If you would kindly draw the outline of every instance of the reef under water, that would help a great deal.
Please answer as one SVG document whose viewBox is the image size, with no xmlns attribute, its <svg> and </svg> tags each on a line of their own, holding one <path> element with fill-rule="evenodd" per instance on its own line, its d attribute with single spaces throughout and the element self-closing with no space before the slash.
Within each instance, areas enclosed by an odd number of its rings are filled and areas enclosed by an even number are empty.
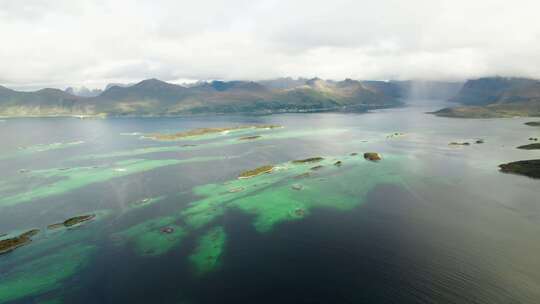
<svg viewBox="0 0 540 304">
<path fill-rule="evenodd" d="M 177 218 L 170 216 L 166 216 L 149 220 L 133 226 L 125 230 L 112 234 L 111 238 L 117 242 L 128 242 L 133 245 L 133 247 L 136 253 L 142 256 L 155 256 L 164 254 L 179 244 L 185 236 L 186 232 L 184 228 L 175 224 Z"/>
<path fill-rule="evenodd" d="M 155 218 L 133 226 L 123 231 L 113 234 L 113 239 L 126 241 L 133 246 L 136 253 L 142 256 L 162 255 L 179 246 L 182 240 L 195 232 L 209 228 L 230 210 L 239 210 L 255 217 L 252 226 L 261 233 L 266 233 L 281 222 L 300 220 L 308 216 L 314 208 L 328 208 L 345 211 L 357 207 L 365 200 L 367 193 L 377 185 L 384 184 L 392 184 L 399 185 L 403 183 L 396 171 L 399 164 L 397 156 L 388 156 L 385 161 L 376 164 L 366 161 L 362 157 L 345 155 L 340 157 L 326 157 L 318 162 L 328 167 L 325 171 L 300 179 L 296 177 L 311 169 L 309 163 L 285 163 L 277 165 L 272 173 L 261 175 L 248 179 L 236 179 L 227 181 L 221 184 L 211 184 L 198 186 L 193 189 L 194 194 L 201 199 L 192 202 L 184 208 L 173 214 Z M 209 232 L 210 237 L 203 236 L 201 243 L 192 258 L 198 269 L 205 269 L 217 263 L 218 255 L 201 253 L 212 247 L 223 251 L 225 232 L 221 230 L 217 232 Z M 212 256 L 215 260 L 204 262 L 202 256 Z M 364 181 L 360 187 L 357 183 L 346 183 L 360 179 Z M 338 166 L 332 165 L 338 158 L 344 165 Z M 203 270 L 199 272 L 203 274 L 208 270 Z M 300 184 L 301 190 L 295 189 Z"/>
<path fill-rule="evenodd" d="M 20 264 L 4 272 L 0 280 L 0 303 L 4 303 L 16 299 L 39 294 L 56 289 L 61 288 L 63 281 L 72 277 L 85 267 L 89 262 L 92 255 L 95 251 L 95 247 L 88 245 L 83 245 L 75 244 L 61 249 L 54 253 L 46 255 L 42 257 L 38 257 Z"/>
<path fill-rule="evenodd" d="M 86 143 L 83 141 L 74 141 L 72 142 L 58 142 L 47 144 L 40 144 L 28 146 L 22 146 L 17 148 L 17 151 L 11 153 L 5 154 L 0 154 L 0 160 L 22 156 L 30 156 L 35 153 L 52 151 L 57 150 L 65 149 L 79 146 Z"/>
<path fill-rule="evenodd" d="M 232 179 L 219 184 L 210 184 L 198 186 L 193 189 L 193 194 L 200 198 L 175 212 L 153 218 L 130 226 L 113 233 L 110 238 L 117 245 L 131 247 L 136 254 L 142 257 L 155 257 L 163 255 L 182 246 L 183 240 L 201 235 L 189 258 L 199 277 L 219 267 L 221 257 L 226 245 L 227 235 L 219 220 L 229 211 L 239 210 L 253 217 L 253 227 L 260 233 L 267 233 L 280 223 L 288 221 L 298 221 L 308 216 L 316 208 L 328 208 L 344 211 L 357 207 L 364 201 L 368 192 L 381 183 L 399 185 L 403 182 L 396 173 L 400 157 L 388 156 L 384 162 L 376 163 L 367 162 L 360 156 L 343 155 L 338 157 L 327 156 L 316 161 L 327 169 L 298 180 L 298 176 L 310 170 L 310 162 L 287 162 L 276 165 L 272 173 L 261 175 L 248 179 Z M 365 180 L 360 187 L 356 184 L 345 182 L 359 179 Z M 338 160 L 342 162 L 341 166 L 332 165 Z M 302 190 L 295 189 L 300 184 Z"/>
<path fill-rule="evenodd" d="M 98 159 L 141 156 L 158 153 L 190 151 L 200 151 L 216 149 L 229 146 L 246 144 L 245 137 L 239 137 L 238 131 L 244 134 L 252 134 L 253 130 L 249 129 L 248 130 L 236 131 L 234 133 L 221 135 L 213 137 L 207 137 L 185 138 L 173 145 L 150 146 L 146 147 L 127 150 L 114 151 L 112 152 L 77 156 L 72 158 L 73 161 Z M 332 136 L 338 135 L 347 131 L 346 129 L 334 128 L 319 129 L 316 133 L 309 130 L 288 130 L 284 129 L 278 129 L 264 135 L 264 137 L 257 137 L 258 142 L 263 142 L 282 139 L 307 138 L 311 137 Z M 198 144 L 184 144 L 183 141 L 196 141 Z"/>
<path fill-rule="evenodd" d="M 220 226 L 211 229 L 202 236 L 199 241 L 196 249 L 190 257 L 190 260 L 195 267 L 198 274 L 201 275 L 213 271 L 219 267 L 220 259 L 224 251 L 227 237 L 224 228 Z"/>
<path fill-rule="evenodd" d="M 42 170 L 30 171 L 27 178 L 33 181 L 37 181 L 37 185 L 29 191 L 22 191 L 16 194 L 4 196 L 0 200 L 0 207 L 9 206 L 33 201 L 33 200 L 45 198 L 50 196 L 63 194 L 93 184 L 108 181 L 112 179 L 148 171 L 167 166 L 190 163 L 205 162 L 220 159 L 228 159 L 224 156 L 218 156 L 214 157 L 196 157 L 188 159 L 127 159 L 103 166 L 91 166 L 67 168 L 55 168 Z M 21 182 L 19 179 L 13 182 Z"/>
<path fill-rule="evenodd" d="M 309 175 L 300 179 L 296 178 L 308 172 L 311 166 L 308 162 L 302 163 L 284 163 L 276 166 L 272 173 L 256 176 L 250 179 L 231 180 L 223 184 L 212 184 L 195 187 L 194 193 L 204 198 L 191 204 L 181 213 L 189 227 L 198 228 L 202 227 L 213 221 L 217 217 L 223 215 L 226 209 L 236 208 L 255 216 L 254 227 L 261 232 L 270 231 L 274 225 L 284 221 L 297 220 L 307 216 L 313 208 L 333 208 L 343 210 L 347 210 L 355 207 L 362 203 L 367 193 L 377 185 L 386 183 L 399 184 L 403 182 L 397 173 L 399 163 L 398 156 L 389 156 L 385 161 L 376 164 L 368 162 L 361 157 L 345 155 L 337 157 L 327 157 L 317 162 L 327 169 L 323 172 Z M 293 189 L 293 185 L 302 185 L 302 190 Z M 332 165 L 338 160 L 342 162 L 341 166 Z M 362 183 L 350 182 L 362 179 Z M 241 191 L 231 191 L 231 189 L 244 189 Z"/>
</svg>

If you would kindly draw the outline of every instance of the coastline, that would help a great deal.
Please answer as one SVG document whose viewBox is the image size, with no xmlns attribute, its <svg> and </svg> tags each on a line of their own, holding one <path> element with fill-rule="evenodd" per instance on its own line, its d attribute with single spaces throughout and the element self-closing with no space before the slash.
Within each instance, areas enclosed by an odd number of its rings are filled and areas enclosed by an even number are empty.
<svg viewBox="0 0 540 304">
<path fill-rule="evenodd" d="M 0 114 L 0 119 L 34 118 L 72 118 L 84 120 L 85 119 L 127 118 L 171 118 L 194 117 L 224 116 L 229 115 L 242 115 L 261 116 L 281 114 L 299 114 L 322 113 L 366 113 L 372 110 L 376 110 L 394 108 L 398 108 L 406 106 L 405 102 L 400 101 L 395 104 L 375 105 L 359 105 L 347 107 L 347 106 L 342 107 L 310 109 L 292 110 L 287 109 L 275 111 L 256 111 L 234 112 L 227 113 L 223 112 L 190 113 L 172 114 L 124 114 L 126 115 L 105 113 L 93 114 L 61 114 L 39 115 L 4 115 Z"/>
</svg>

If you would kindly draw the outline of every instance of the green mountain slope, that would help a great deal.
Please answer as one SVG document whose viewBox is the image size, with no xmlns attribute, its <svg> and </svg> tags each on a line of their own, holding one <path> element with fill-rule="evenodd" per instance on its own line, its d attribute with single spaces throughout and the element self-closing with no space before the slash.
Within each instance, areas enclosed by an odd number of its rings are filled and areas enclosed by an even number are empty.
<svg viewBox="0 0 540 304">
<path fill-rule="evenodd" d="M 513 117 L 516 116 L 540 116 L 540 81 L 532 79 L 518 78 L 491 77 L 467 81 L 461 91 L 450 101 L 463 104 L 460 106 L 446 108 L 433 113 L 439 116 L 467 118 Z"/>
<path fill-rule="evenodd" d="M 33 92 L 19 92 L 0 86 L 0 115 L 5 116 L 32 116 L 55 115 L 69 115 L 73 113 L 85 114 L 86 113 L 94 113 L 93 105 L 88 103 L 83 103 L 81 98 L 57 89 L 44 89 Z"/>
<path fill-rule="evenodd" d="M 14 117 L 21 116 L 109 115 L 116 116 L 168 116 L 198 114 L 304 112 L 325 111 L 362 111 L 372 108 L 390 107 L 400 105 L 399 97 L 389 95 L 384 91 L 355 80 L 336 81 L 327 81 L 316 78 L 298 82 L 293 86 L 284 85 L 282 87 L 247 81 L 233 81 L 227 82 L 219 81 L 207 82 L 188 87 L 169 83 L 154 79 L 145 80 L 130 86 L 110 86 L 97 97 L 80 97 L 55 89 L 45 89 L 34 92 L 20 92 L 0 87 L 0 116 Z"/>
</svg>

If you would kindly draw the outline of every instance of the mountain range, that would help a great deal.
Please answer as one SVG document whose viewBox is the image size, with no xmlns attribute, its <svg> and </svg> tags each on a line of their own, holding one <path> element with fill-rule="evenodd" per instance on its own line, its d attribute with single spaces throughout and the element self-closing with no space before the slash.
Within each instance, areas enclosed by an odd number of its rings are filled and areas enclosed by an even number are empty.
<svg viewBox="0 0 540 304">
<path fill-rule="evenodd" d="M 259 81 L 220 81 L 202 82 L 186 85 L 171 84 L 157 79 L 149 79 L 133 84 L 108 84 L 104 90 L 80 88 L 68 88 L 64 90 L 47 88 L 31 92 L 18 91 L 0 86 L 0 117 L 83 116 L 173 116 L 203 114 L 223 114 L 244 113 L 257 114 L 319 112 L 326 111 L 359 112 L 380 108 L 395 107 L 403 105 L 407 99 L 428 99 L 449 100 L 457 105 L 433 113 L 439 116 L 473 118 L 528 116 L 540 116 L 540 81 L 526 78 L 486 77 L 464 82 L 410 81 L 362 81 L 347 79 L 342 81 L 324 80 L 317 78 L 282 78 Z"/>
<path fill-rule="evenodd" d="M 31 92 L 20 92 L 0 86 L 0 116 L 6 117 L 59 116 L 171 116 L 201 114 L 247 113 L 259 114 L 293 112 L 348 111 L 365 111 L 370 109 L 400 106 L 416 85 L 411 82 L 375 81 L 360 81 L 349 79 L 341 81 L 322 80 L 318 78 L 308 79 L 279 78 L 260 82 L 246 81 L 223 81 L 201 82 L 188 86 L 169 83 L 156 79 L 147 79 L 135 84 L 125 85 L 119 84 L 109 85 L 102 91 L 94 91 L 69 88 L 64 91 L 49 88 Z M 440 98 L 440 92 L 456 91 L 462 84 L 450 83 L 423 83 L 425 96 Z M 447 90 L 439 90 L 442 86 Z"/>
<path fill-rule="evenodd" d="M 470 118 L 508 117 L 521 116 L 540 116 L 540 81 L 535 79 L 523 78 L 493 77 L 486 77 L 467 81 L 457 95 L 449 100 L 462 105 L 440 110 L 434 113 L 439 116 Z"/>
</svg>

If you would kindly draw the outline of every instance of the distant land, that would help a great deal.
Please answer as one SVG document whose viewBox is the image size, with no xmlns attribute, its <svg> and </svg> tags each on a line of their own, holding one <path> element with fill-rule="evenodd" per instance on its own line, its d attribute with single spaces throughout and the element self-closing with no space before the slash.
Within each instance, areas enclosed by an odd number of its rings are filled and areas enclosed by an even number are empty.
<svg viewBox="0 0 540 304">
<path fill-rule="evenodd" d="M 446 108 L 433 113 L 436 115 L 447 117 L 470 118 L 492 118 L 499 117 L 532 116 L 540 116 L 540 81 L 535 79 L 519 78 L 491 77 L 487 77 L 474 80 L 467 81 L 457 95 L 449 100 L 453 102 L 460 103 L 460 106 Z"/>
<path fill-rule="evenodd" d="M 200 82 L 190 85 L 181 85 L 169 83 L 156 79 L 147 79 L 135 84 L 110 84 L 103 90 L 96 90 L 69 88 L 65 90 L 47 88 L 32 92 L 22 92 L 0 86 L 0 117 L 45 117 L 68 116 L 98 117 L 115 116 L 151 117 L 156 116 L 176 116 L 206 114 L 227 114 L 242 113 L 259 114 L 321 112 L 327 111 L 344 112 L 362 112 L 373 109 L 402 106 L 406 98 L 447 99 L 457 94 L 463 83 L 453 82 L 405 81 L 360 81 L 349 79 L 341 81 L 323 80 L 318 78 L 308 79 L 280 78 L 256 82 L 252 81 L 222 81 Z"/>
</svg>

